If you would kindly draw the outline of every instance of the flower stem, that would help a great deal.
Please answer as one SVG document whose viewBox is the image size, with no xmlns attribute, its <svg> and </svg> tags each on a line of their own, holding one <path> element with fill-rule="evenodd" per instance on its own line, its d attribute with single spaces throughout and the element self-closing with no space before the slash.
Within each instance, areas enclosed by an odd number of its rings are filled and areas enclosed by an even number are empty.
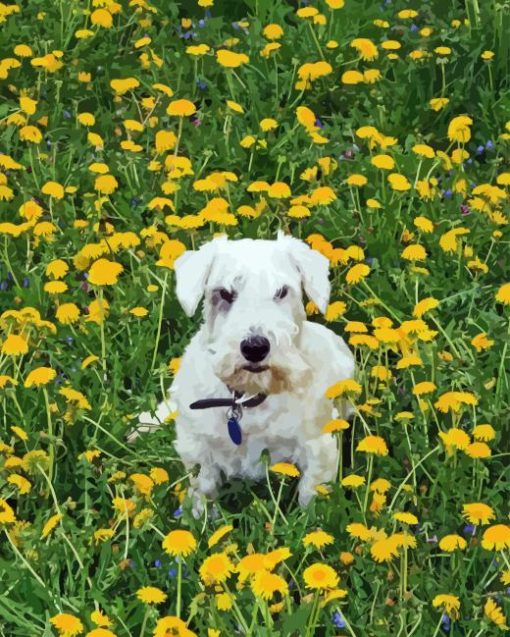
<svg viewBox="0 0 510 637">
<path fill-rule="evenodd" d="M 273 518 L 271 523 L 272 525 L 272 531 L 270 532 L 274 533 L 274 528 L 278 514 L 279 513 L 283 516 L 279 506 L 283 489 L 285 482 L 283 478 L 282 477 L 278 491 L 278 492 L 275 505 L 275 510 Z"/>
<path fill-rule="evenodd" d="M 311 34 L 320 56 L 323 60 L 325 59 L 321 47 L 314 30 L 312 25 L 310 21 L 307 21 L 308 25 L 310 29 Z"/>
<path fill-rule="evenodd" d="M 157 331 L 153 355 L 150 372 L 152 373 L 154 369 L 158 351 L 159 342 L 161 334 L 163 310 L 164 306 L 168 275 L 168 271 L 166 271 L 164 279 L 159 314 Z"/>
<path fill-rule="evenodd" d="M 49 399 L 46 387 L 43 387 L 43 392 L 45 403 L 48 427 L 49 451 L 49 466 L 48 471 L 49 483 L 52 483 L 54 464 L 55 449 L 53 437 L 54 437 L 53 430 L 53 426 L 49 402 Z"/>
<path fill-rule="evenodd" d="M 370 486 L 372 474 L 373 464 L 373 455 L 369 453 L 368 462 L 368 471 L 366 487 L 363 508 L 363 512 L 367 512 L 368 498 L 370 491 Z"/>
<path fill-rule="evenodd" d="M 181 605 L 182 601 L 181 597 L 182 577 L 182 560 L 178 558 L 177 567 L 177 588 L 176 611 L 176 616 L 180 618 L 181 616 Z"/>
<path fill-rule="evenodd" d="M 312 611 L 311 609 L 310 617 L 307 628 L 306 627 L 305 637 L 312 637 L 315 633 L 315 628 L 320 610 L 319 605 L 319 597 L 320 593 L 319 590 L 316 590 L 315 595 L 312 606 Z"/>
<path fill-rule="evenodd" d="M 103 375 L 103 380 L 106 381 L 107 372 L 106 355 L 106 346 L 105 333 L 104 322 L 105 318 L 104 303 L 103 289 L 101 287 L 98 292 L 99 310 L 100 329 L 101 347 L 101 356 Z"/>
<path fill-rule="evenodd" d="M 149 608 L 147 608 L 144 615 L 141 627 L 140 633 L 140 637 L 144 637 L 145 633 L 146 626 L 149 615 Z"/>
</svg>

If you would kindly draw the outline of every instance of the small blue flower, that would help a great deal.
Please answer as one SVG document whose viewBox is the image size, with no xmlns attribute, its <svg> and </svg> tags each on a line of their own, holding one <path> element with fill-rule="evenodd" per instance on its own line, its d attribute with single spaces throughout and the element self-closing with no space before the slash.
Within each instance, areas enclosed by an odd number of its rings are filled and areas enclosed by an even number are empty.
<svg viewBox="0 0 510 637">
<path fill-rule="evenodd" d="M 161 560 L 154 560 L 154 566 L 157 568 L 161 568 Z"/>
<path fill-rule="evenodd" d="M 463 529 L 463 534 L 468 535 L 474 535 L 476 528 L 474 525 L 470 524 L 466 525 L 465 525 Z"/>
<path fill-rule="evenodd" d="M 196 83 L 198 88 L 203 91 L 208 89 L 208 85 L 207 84 L 204 80 L 198 79 L 197 78 Z"/>
<path fill-rule="evenodd" d="M 483 145 L 478 145 L 476 149 L 476 154 L 478 155 L 482 155 L 485 151 L 485 146 Z"/>
<path fill-rule="evenodd" d="M 175 578 L 177 574 L 177 570 L 176 568 L 172 568 L 168 570 L 168 576 L 171 578 Z"/>
<path fill-rule="evenodd" d="M 28 277 L 24 277 L 22 283 L 22 287 L 27 288 L 30 286 L 30 281 Z"/>
<path fill-rule="evenodd" d="M 488 140 L 486 143 L 485 148 L 487 150 L 493 150 L 494 148 L 494 144 L 492 140 Z"/>
<path fill-rule="evenodd" d="M 410 31 L 413 32 L 417 32 L 418 30 L 418 26 L 416 24 L 412 24 L 410 28 Z"/>
<path fill-rule="evenodd" d="M 198 22 L 198 27 L 200 28 L 204 28 L 206 25 L 206 20 L 204 19 L 200 19 Z"/>
<path fill-rule="evenodd" d="M 182 516 L 183 511 L 182 506 L 180 506 L 174 511 L 173 516 L 176 518 L 178 518 Z"/>
<path fill-rule="evenodd" d="M 63 117 L 66 119 L 70 119 L 72 118 L 72 114 L 67 110 L 64 110 L 63 113 Z"/>
<path fill-rule="evenodd" d="M 443 613 L 441 623 L 442 627 L 445 632 L 449 632 L 450 630 L 450 620 L 449 616 L 445 613 Z"/>
<path fill-rule="evenodd" d="M 340 611 L 336 611 L 332 616 L 332 621 L 333 625 L 337 628 L 344 628 L 346 625 L 345 619 Z"/>
<path fill-rule="evenodd" d="M 450 199 L 453 195 L 453 191 L 450 189 L 448 189 L 444 191 L 444 197 L 448 199 Z"/>
</svg>

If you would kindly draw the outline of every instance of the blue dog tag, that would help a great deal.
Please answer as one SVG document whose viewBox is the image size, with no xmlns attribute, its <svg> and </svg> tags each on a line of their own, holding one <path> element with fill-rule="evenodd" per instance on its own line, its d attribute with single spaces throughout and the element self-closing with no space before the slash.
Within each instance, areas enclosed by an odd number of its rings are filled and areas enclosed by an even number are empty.
<svg viewBox="0 0 510 637">
<path fill-rule="evenodd" d="M 227 423 L 228 427 L 228 432 L 230 437 L 232 441 L 235 445 L 241 445 L 242 441 L 242 431 L 239 422 L 235 417 L 229 418 Z"/>
</svg>

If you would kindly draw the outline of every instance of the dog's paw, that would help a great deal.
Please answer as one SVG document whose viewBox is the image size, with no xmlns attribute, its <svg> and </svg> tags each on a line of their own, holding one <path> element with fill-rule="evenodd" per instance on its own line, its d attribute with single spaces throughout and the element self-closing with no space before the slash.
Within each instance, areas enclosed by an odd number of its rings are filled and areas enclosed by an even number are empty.
<svg viewBox="0 0 510 637">
<path fill-rule="evenodd" d="M 203 516 L 206 506 L 206 496 L 196 489 L 192 487 L 187 491 L 191 501 L 191 510 L 192 514 L 195 519 L 199 519 Z"/>
<path fill-rule="evenodd" d="M 317 493 L 315 489 L 310 485 L 305 483 L 301 483 L 299 487 L 298 494 L 298 500 L 299 504 L 302 508 L 306 508 Z"/>
<path fill-rule="evenodd" d="M 215 504 L 202 493 L 196 489 L 190 488 L 188 492 L 191 502 L 191 510 L 192 514 L 195 519 L 200 519 L 205 515 L 211 520 L 216 520 L 219 516 L 219 511 Z"/>
<path fill-rule="evenodd" d="M 138 437 L 142 434 L 149 433 L 159 428 L 161 424 L 151 416 L 149 412 L 145 412 L 139 415 L 137 425 L 131 429 L 127 435 L 127 442 L 131 443 L 135 442 Z"/>
</svg>

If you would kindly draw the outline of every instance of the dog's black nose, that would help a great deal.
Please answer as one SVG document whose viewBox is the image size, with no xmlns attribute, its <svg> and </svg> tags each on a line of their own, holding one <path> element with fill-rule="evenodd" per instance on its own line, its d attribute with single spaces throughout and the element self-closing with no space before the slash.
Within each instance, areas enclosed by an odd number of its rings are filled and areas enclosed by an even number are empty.
<svg viewBox="0 0 510 637">
<path fill-rule="evenodd" d="M 262 361 L 267 355 L 270 349 L 270 344 L 268 339 L 263 336 L 255 335 L 243 340 L 240 345 L 241 352 L 244 358 L 250 362 L 255 363 Z"/>
</svg>

